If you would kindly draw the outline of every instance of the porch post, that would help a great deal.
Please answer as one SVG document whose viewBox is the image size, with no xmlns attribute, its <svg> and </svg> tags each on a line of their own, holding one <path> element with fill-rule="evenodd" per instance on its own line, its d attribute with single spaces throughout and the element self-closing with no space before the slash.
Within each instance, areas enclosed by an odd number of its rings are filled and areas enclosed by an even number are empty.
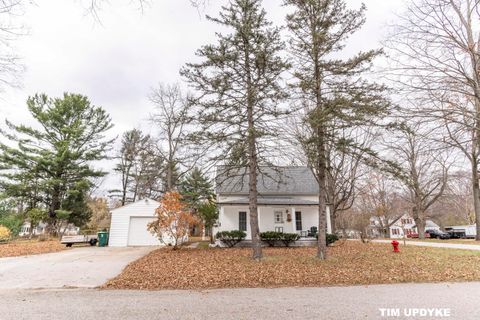
<svg viewBox="0 0 480 320">
<path fill-rule="evenodd" d="M 257 207 L 258 213 L 258 222 L 259 230 L 260 232 L 264 232 L 262 228 L 261 220 L 262 214 L 262 207 L 260 206 Z"/>
<path fill-rule="evenodd" d="M 327 205 L 326 208 L 327 227 L 327 233 L 332 233 L 331 221 L 330 210 L 330 205 Z"/>
<path fill-rule="evenodd" d="M 291 221 L 292 231 L 290 232 L 295 233 L 297 232 L 296 229 L 296 222 L 295 207 L 291 207 L 291 215 L 292 219 Z"/>
</svg>

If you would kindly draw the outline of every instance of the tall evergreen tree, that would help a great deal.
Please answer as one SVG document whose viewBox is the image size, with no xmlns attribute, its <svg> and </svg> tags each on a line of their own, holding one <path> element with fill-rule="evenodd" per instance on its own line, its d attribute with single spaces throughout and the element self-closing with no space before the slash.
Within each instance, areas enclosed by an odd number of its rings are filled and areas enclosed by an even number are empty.
<svg viewBox="0 0 480 320">
<path fill-rule="evenodd" d="M 383 95 L 384 87 L 367 81 L 361 75 L 369 69 L 373 59 L 379 55 L 382 51 L 374 50 L 360 53 L 348 59 L 343 60 L 336 58 L 345 46 L 345 41 L 365 23 L 365 8 L 363 4 L 359 10 L 347 10 L 344 0 L 284 0 L 285 4 L 293 8 L 293 12 L 287 16 L 287 23 L 290 34 L 290 51 L 294 65 L 295 93 L 300 105 L 307 110 L 304 121 L 310 129 L 309 134 L 300 138 L 310 165 L 319 185 L 319 215 L 318 258 L 326 259 L 326 210 L 327 188 L 327 147 L 337 148 L 343 152 L 356 152 L 357 144 L 353 141 L 337 136 L 341 128 L 368 126 L 379 116 L 385 114 L 389 105 Z"/>
<path fill-rule="evenodd" d="M 229 5 L 223 7 L 218 18 L 206 17 L 231 33 L 217 33 L 217 43 L 204 46 L 196 52 L 201 59 L 201 63 L 188 63 L 180 72 L 198 94 L 192 101 L 198 107 L 197 119 L 201 126 L 201 131 L 196 136 L 199 142 L 212 143 L 218 149 L 216 160 L 221 159 L 227 163 L 230 150 L 241 141 L 247 141 L 247 170 L 249 178 L 249 200 L 250 222 L 253 252 L 253 258 L 260 261 L 262 254 L 258 222 L 257 193 L 257 179 L 259 164 L 262 160 L 262 147 L 268 139 L 279 134 L 271 128 L 271 122 L 284 113 L 278 105 L 286 96 L 280 84 L 281 74 L 289 67 L 280 54 L 284 46 L 280 38 L 279 29 L 273 27 L 267 19 L 265 10 L 261 8 L 261 0 L 232 0 Z"/>
<path fill-rule="evenodd" d="M 8 132 L 2 130 L 2 133 L 11 143 L 0 143 L 0 187 L 4 190 L 6 195 L 15 199 L 24 199 L 31 209 L 40 205 L 47 209 L 50 220 L 54 225 L 58 212 L 68 213 L 68 220 L 79 225 L 83 224 L 89 219 L 88 212 L 83 210 L 86 194 L 91 186 L 90 179 L 97 177 L 104 176 L 105 172 L 94 169 L 91 162 L 106 159 L 106 151 L 113 141 L 105 138 L 105 134 L 112 126 L 110 117 L 102 108 L 91 105 L 87 97 L 81 95 L 65 93 L 63 98 L 52 99 L 43 94 L 29 98 L 27 102 L 28 109 L 38 124 L 35 128 L 24 125 L 16 125 L 7 121 Z"/>
<path fill-rule="evenodd" d="M 195 167 L 189 175 L 183 180 L 181 182 L 179 186 L 179 191 L 184 199 L 189 205 L 191 207 L 196 210 L 201 203 L 206 201 L 210 201 L 214 200 L 215 196 L 212 183 L 210 181 L 202 172 L 198 167 Z"/>
</svg>

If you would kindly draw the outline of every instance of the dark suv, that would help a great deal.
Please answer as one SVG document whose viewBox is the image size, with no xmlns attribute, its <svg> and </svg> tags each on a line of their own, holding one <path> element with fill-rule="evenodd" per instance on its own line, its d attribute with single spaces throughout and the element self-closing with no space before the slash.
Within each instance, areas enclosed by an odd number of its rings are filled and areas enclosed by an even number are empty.
<svg viewBox="0 0 480 320">
<path fill-rule="evenodd" d="M 450 239 L 450 234 L 444 232 L 439 230 L 426 230 L 425 232 L 429 234 L 430 236 L 430 238 L 443 239 Z"/>
</svg>

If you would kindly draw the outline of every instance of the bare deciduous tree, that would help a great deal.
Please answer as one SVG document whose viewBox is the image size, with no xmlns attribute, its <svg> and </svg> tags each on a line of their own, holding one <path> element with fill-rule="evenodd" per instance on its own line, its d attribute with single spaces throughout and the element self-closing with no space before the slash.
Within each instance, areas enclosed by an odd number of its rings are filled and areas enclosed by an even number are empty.
<svg viewBox="0 0 480 320">
<path fill-rule="evenodd" d="M 394 179 L 380 172 L 373 171 L 363 178 L 356 198 L 357 206 L 363 209 L 361 211 L 365 214 L 370 213 L 369 215 L 379 227 L 382 236 L 389 238 L 390 236 L 390 228 L 399 218 L 405 214 L 405 209 L 402 204 L 402 200 L 399 193 L 397 192 Z"/>
<path fill-rule="evenodd" d="M 405 197 L 411 207 L 411 213 L 416 225 L 420 239 L 424 239 L 426 220 L 431 217 L 430 209 L 443 195 L 448 183 L 448 172 L 452 164 L 447 151 L 444 147 L 428 138 L 428 133 L 422 133 L 421 124 L 415 124 L 409 127 L 404 127 L 399 133 L 396 139 L 391 139 L 388 143 L 388 147 L 394 158 L 398 163 L 403 172 L 398 177 L 403 184 L 405 189 Z"/>
<path fill-rule="evenodd" d="M 151 121 L 159 131 L 159 137 L 158 152 L 164 162 L 165 166 L 163 170 L 164 178 L 164 191 L 169 191 L 176 187 L 180 179 L 193 168 L 199 164 L 200 158 L 207 146 L 193 144 L 188 137 L 189 132 L 189 124 L 192 120 L 189 114 L 190 106 L 188 99 L 182 91 L 178 84 L 168 85 L 160 84 L 157 88 L 153 89 L 151 94 L 150 99 L 155 106 L 155 111 L 151 116 Z"/>
<path fill-rule="evenodd" d="M 394 67 L 392 71 L 396 82 L 403 85 L 404 90 L 416 99 L 416 107 L 410 109 L 412 115 L 426 122 L 430 121 L 434 122 L 439 134 L 443 134 L 445 142 L 461 151 L 470 164 L 477 233 L 476 239 L 480 241 L 480 194 L 479 177 L 480 141 L 480 31 L 477 24 L 480 19 L 480 3 L 476 0 L 413 0 L 406 13 L 398 18 L 402 21 L 394 27 L 393 34 L 387 43 L 392 52 L 391 56 Z"/>
</svg>

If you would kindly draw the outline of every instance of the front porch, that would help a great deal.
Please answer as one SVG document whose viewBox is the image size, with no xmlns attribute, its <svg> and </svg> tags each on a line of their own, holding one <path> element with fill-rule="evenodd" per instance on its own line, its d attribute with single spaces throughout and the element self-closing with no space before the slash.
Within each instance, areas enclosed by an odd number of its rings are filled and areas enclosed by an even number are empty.
<svg viewBox="0 0 480 320">
<path fill-rule="evenodd" d="M 295 206 L 283 205 L 258 205 L 258 216 L 260 232 L 273 231 L 287 233 L 297 233 L 300 237 L 300 241 L 306 241 L 310 242 L 316 240 L 315 235 L 318 228 L 318 205 L 314 204 L 304 205 Z M 248 205 L 238 205 L 220 204 L 218 224 L 214 229 L 214 233 L 221 231 L 240 230 L 245 231 L 247 235 L 246 240 L 251 240 L 250 220 L 249 209 Z M 331 233 L 331 228 L 328 210 L 327 211 L 327 232 Z"/>
</svg>

